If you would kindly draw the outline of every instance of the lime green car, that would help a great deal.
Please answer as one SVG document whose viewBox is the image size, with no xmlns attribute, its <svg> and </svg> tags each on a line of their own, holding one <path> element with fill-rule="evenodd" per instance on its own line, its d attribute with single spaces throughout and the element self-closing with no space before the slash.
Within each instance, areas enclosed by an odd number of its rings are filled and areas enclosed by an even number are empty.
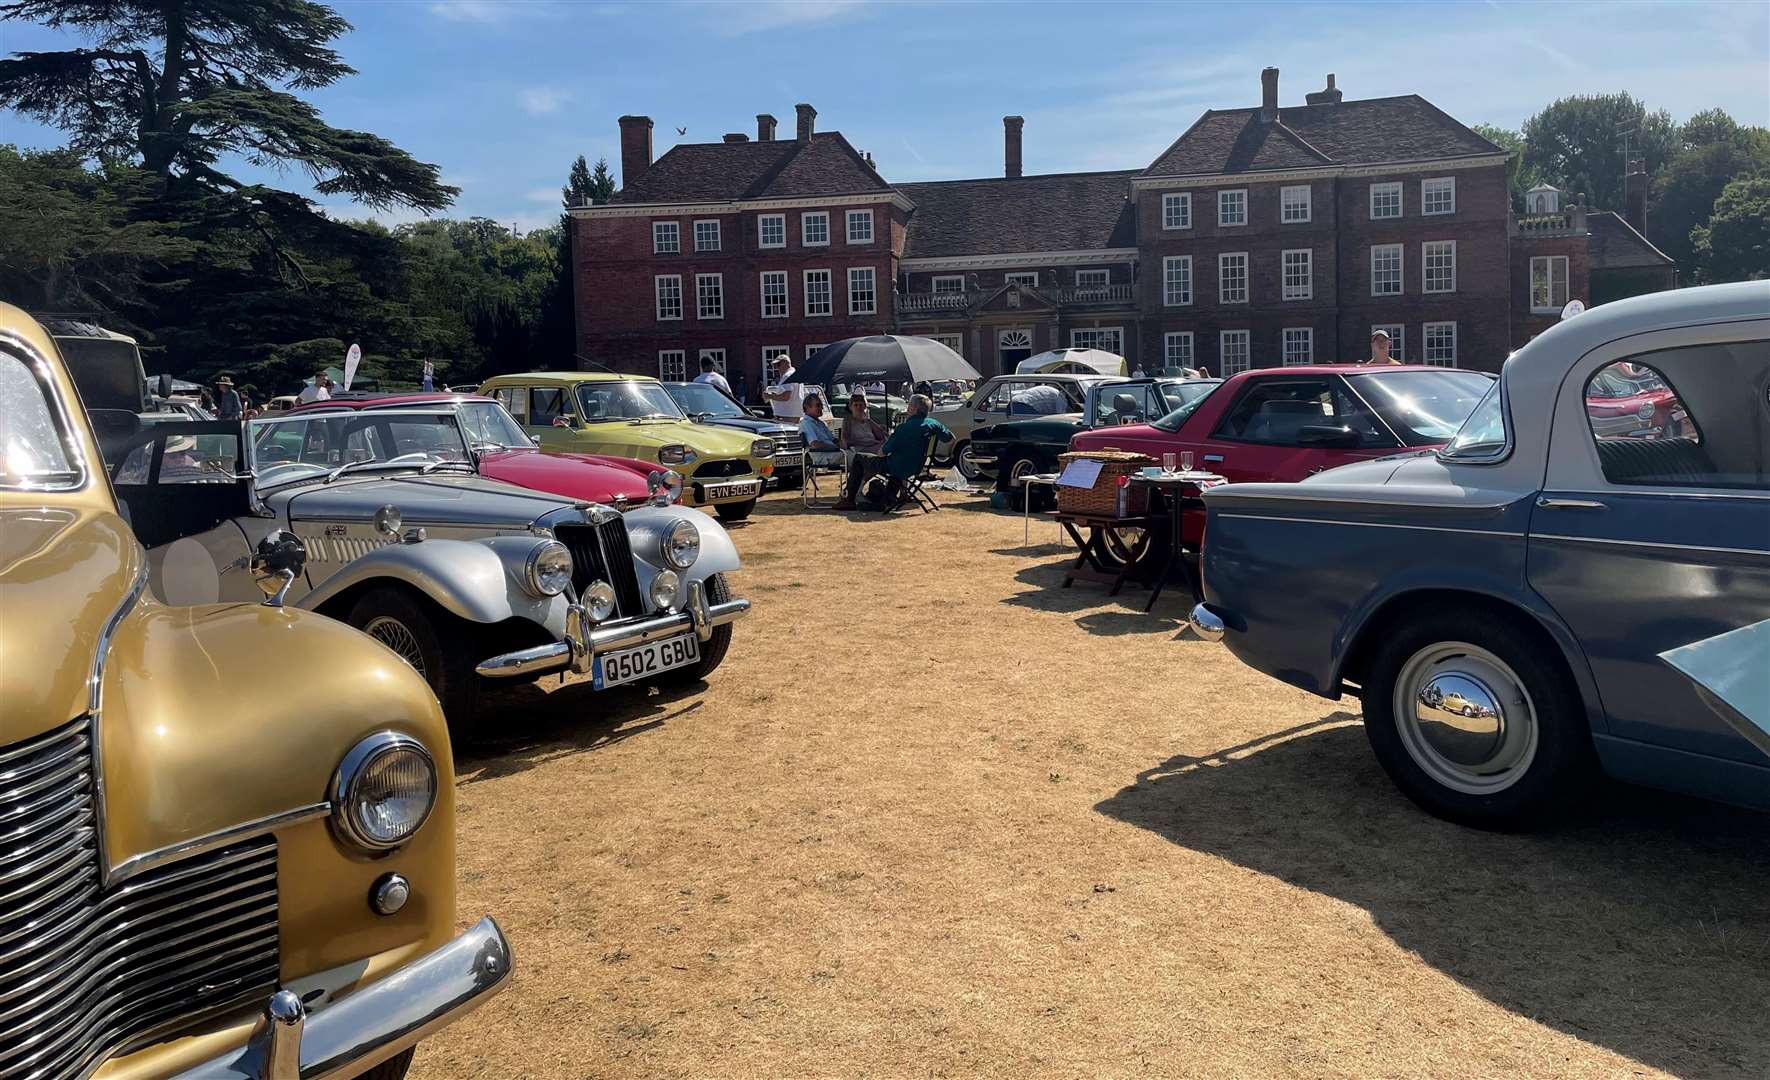
<svg viewBox="0 0 1770 1080">
<path fill-rule="evenodd" d="M 653 462 L 684 476 L 683 503 L 713 509 L 723 521 L 748 518 L 773 469 L 773 441 L 736 430 L 695 423 L 684 414 L 656 378 L 593 372 L 535 372 L 494 377 L 479 388 L 479 393 L 497 399 L 546 452 L 591 454 Z"/>
</svg>

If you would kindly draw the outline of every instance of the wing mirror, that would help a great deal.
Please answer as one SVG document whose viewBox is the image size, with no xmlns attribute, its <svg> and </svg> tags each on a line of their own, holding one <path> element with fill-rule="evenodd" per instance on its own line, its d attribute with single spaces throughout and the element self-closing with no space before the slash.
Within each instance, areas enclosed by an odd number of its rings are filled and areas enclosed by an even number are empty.
<svg viewBox="0 0 1770 1080">
<path fill-rule="evenodd" d="M 1324 425 L 1302 426 L 1297 433 L 1298 445 L 1325 448 L 1356 448 L 1359 444 L 1360 438 L 1357 432 L 1348 427 Z"/>
<path fill-rule="evenodd" d="M 304 570 L 307 554 L 305 546 L 296 535 L 285 530 L 275 530 L 266 535 L 258 544 L 250 561 L 250 569 L 257 584 L 266 597 L 265 606 L 281 607 L 296 577 Z"/>
</svg>

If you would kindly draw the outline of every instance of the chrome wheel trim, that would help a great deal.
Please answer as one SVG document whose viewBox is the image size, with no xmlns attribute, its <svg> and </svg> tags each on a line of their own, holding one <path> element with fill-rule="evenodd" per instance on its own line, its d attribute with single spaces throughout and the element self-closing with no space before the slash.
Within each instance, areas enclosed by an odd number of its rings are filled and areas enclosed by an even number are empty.
<svg viewBox="0 0 1770 1080">
<path fill-rule="evenodd" d="M 1110 555 L 1121 562 L 1136 562 L 1146 554 L 1150 540 L 1147 530 L 1140 527 L 1119 527 L 1109 526 L 1104 529 L 1106 546 Z"/>
<path fill-rule="evenodd" d="M 977 479 L 979 472 L 979 467 L 971 459 L 971 443 L 967 440 L 963 445 L 956 449 L 951 456 L 952 463 L 967 481 Z"/>
<path fill-rule="evenodd" d="M 363 629 L 368 635 L 394 651 L 421 675 L 427 675 L 421 650 L 414 634 L 405 624 L 390 616 L 382 615 L 371 619 Z"/>
<path fill-rule="evenodd" d="M 1533 702 L 1518 675 L 1503 661 L 1486 649 L 1464 642 L 1439 642 L 1417 651 L 1400 669 L 1393 692 L 1392 709 L 1398 736 L 1410 757 L 1436 784 L 1465 795 L 1493 795 L 1509 789 L 1528 772 L 1539 746 L 1539 726 Z"/>
</svg>

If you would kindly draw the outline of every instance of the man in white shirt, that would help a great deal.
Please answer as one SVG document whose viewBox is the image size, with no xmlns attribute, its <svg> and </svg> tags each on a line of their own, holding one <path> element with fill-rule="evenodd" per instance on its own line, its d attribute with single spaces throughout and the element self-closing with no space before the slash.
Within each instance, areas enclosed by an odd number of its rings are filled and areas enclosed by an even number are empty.
<svg viewBox="0 0 1770 1080">
<path fill-rule="evenodd" d="M 714 361 L 708 357 L 702 357 L 700 361 L 701 373 L 692 381 L 714 386 L 728 396 L 732 396 L 732 390 L 726 379 L 715 368 Z"/>
<path fill-rule="evenodd" d="M 775 377 L 775 384 L 764 389 L 763 395 L 770 403 L 773 414 L 776 418 L 792 421 L 795 425 L 804 415 L 803 403 L 805 398 L 805 387 L 796 380 L 796 371 L 789 356 L 784 354 L 776 359 L 778 366 Z"/>
<path fill-rule="evenodd" d="M 331 381 L 324 371 L 316 374 L 312 382 L 304 386 L 298 395 L 298 404 L 304 404 L 329 400 L 331 396 L 328 389 Z"/>
</svg>

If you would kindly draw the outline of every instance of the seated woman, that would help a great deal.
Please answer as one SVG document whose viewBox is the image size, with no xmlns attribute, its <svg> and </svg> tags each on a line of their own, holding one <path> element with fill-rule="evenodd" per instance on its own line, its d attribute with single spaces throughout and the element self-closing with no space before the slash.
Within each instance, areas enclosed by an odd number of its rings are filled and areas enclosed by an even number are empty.
<svg viewBox="0 0 1770 1080">
<path fill-rule="evenodd" d="M 847 481 L 843 498 L 835 505 L 836 509 L 854 509 L 856 495 L 877 467 L 886 436 L 885 428 L 872 419 L 865 395 L 857 392 L 849 395 L 848 410 L 840 435 L 840 444 L 843 450 L 850 452 Z"/>
</svg>

